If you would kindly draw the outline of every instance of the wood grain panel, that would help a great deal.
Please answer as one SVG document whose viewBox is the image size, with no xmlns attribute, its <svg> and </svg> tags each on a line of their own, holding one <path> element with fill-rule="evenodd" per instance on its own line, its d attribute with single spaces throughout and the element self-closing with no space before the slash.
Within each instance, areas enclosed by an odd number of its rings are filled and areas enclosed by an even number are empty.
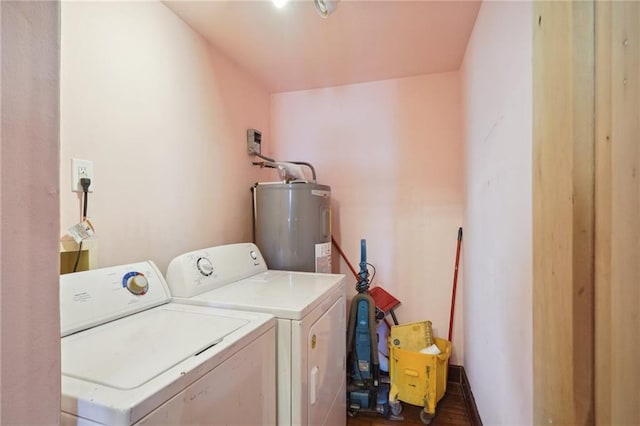
<svg viewBox="0 0 640 426">
<path fill-rule="evenodd" d="M 593 424 L 593 382 L 594 366 L 593 345 L 594 166 L 594 2 L 534 2 L 533 110 L 533 275 L 533 303 L 534 423 Z"/>
<path fill-rule="evenodd" d="M 596 121 L 595 125 L 596 135 L 596 165 L 595 200 L 597 212 L 595 219 L 596 230 L 595 237 L 595 308 L 596 315 L 595 328 L 595 378 L 596 424 L 611 424 L 611 383 L 610 379 L 611 371 L 610 355 L 611 339 L 610 326 L 611 322 L 610 299 L 611 255 L 611 86 L 611 2 L 603 2 L 596 3 L 596 52 Z"/>
<path fill-rule="evenodd" d="M 638 360 L 640 348 L 640 2 L 613 2 L 599 4 L 597 11 L 598 33 L 597 66 L 597 132 L 598 138 L 596 182 L 597 186 L 596 293 L 596 333 L 597 355 L 596 384 L 597 422 L 603 424 L 637 424 L 640 414 L 640 364 Z"/>
</svg>

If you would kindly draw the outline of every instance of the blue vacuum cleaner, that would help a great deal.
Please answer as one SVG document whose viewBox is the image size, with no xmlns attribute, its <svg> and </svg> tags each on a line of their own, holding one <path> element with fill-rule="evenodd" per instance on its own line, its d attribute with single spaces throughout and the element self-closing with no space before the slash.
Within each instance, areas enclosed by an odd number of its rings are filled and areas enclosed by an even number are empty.
<svg viewBox="0 0 640 426">
<path fill-rule="evenodd" d="M 351 303 L 347 335 L 347 354 L 348 358 L 347 385 L 347 408 L 349 416 L 354 416 L 359 412 L 377 413 L 388 417 L 390 411 L 388 399 L 389 391 L 389 380 L 380 380 L 380 371 L 376 327 L 376 309 L 375 302 L 369 293 L 369 275 L 366 258 L 366 240 L 362 239 L 360 269 L 356 286 L 357 294 L 353 298 Z"/>
</svg>

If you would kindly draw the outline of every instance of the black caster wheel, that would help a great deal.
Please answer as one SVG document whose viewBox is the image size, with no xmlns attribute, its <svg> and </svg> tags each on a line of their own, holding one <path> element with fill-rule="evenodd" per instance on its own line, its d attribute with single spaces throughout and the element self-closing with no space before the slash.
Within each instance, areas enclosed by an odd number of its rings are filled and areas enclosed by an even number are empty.
<svg viewBox="0 0 640 426">
<path fill-rule="evenodd" d="M 389 403 L 391 412 L 391 414 L 395 416 L 399 416 L 402 412 L 403 406 L 402 408 L 402 404 L 398 401 L 398 402 Z"/>
<path fill-rule="evenodd" d="M 424 411 L 421 411 L 420 414 L 420 418 L 423 424 L 429 425 L 433 419 L 435 415 L 433 414 L 429 414 Z"/>
</svg>

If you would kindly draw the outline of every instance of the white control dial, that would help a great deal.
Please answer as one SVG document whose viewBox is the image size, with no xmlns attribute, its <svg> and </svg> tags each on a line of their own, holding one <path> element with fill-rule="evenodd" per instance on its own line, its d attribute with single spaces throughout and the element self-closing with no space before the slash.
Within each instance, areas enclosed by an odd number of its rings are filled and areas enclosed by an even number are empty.
<svg viewBox="0 0 640 426">
<path fill-rule="evenodd" d="M 144 295 L 148 291 L 149 285 L 148 281 L 144 275 L 140 273 L 132 273 L 125 276 L 126 287 L 133 295 Z"/>
<path fill-rule="evenodd" d="M 205 276 L 209 276 L 212 275 L 214 269 L 212 263 L 209 259 L 204 257 L 200 257 L 197 261 L 196 265 L 198 270 L 201 274 Z"/>
<path fill-rule="evenodd" d="M 258 256 L 256 252 L 257 251 L 251 250 L 250 252 L 250 256 L 253 260 L 257 260 Z"/>
</svg>

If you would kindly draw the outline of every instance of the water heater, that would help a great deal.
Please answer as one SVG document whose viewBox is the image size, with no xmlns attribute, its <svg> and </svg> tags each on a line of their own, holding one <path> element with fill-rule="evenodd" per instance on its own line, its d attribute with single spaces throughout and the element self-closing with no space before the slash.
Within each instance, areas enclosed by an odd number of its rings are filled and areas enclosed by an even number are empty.
<svg viewBox="0 0 640 426">
<path fill-rule="evenodd" d="M 330 186 L 315 183 L 301 182 L 284 183 L 280 182 L 269 182 L 267 183 L 257 183 L 252 187 L 254 219 L 254 242 L 258 246 L 270 269 L 327 273 L 331 273 L 331 229 Z"/>
</svg>

